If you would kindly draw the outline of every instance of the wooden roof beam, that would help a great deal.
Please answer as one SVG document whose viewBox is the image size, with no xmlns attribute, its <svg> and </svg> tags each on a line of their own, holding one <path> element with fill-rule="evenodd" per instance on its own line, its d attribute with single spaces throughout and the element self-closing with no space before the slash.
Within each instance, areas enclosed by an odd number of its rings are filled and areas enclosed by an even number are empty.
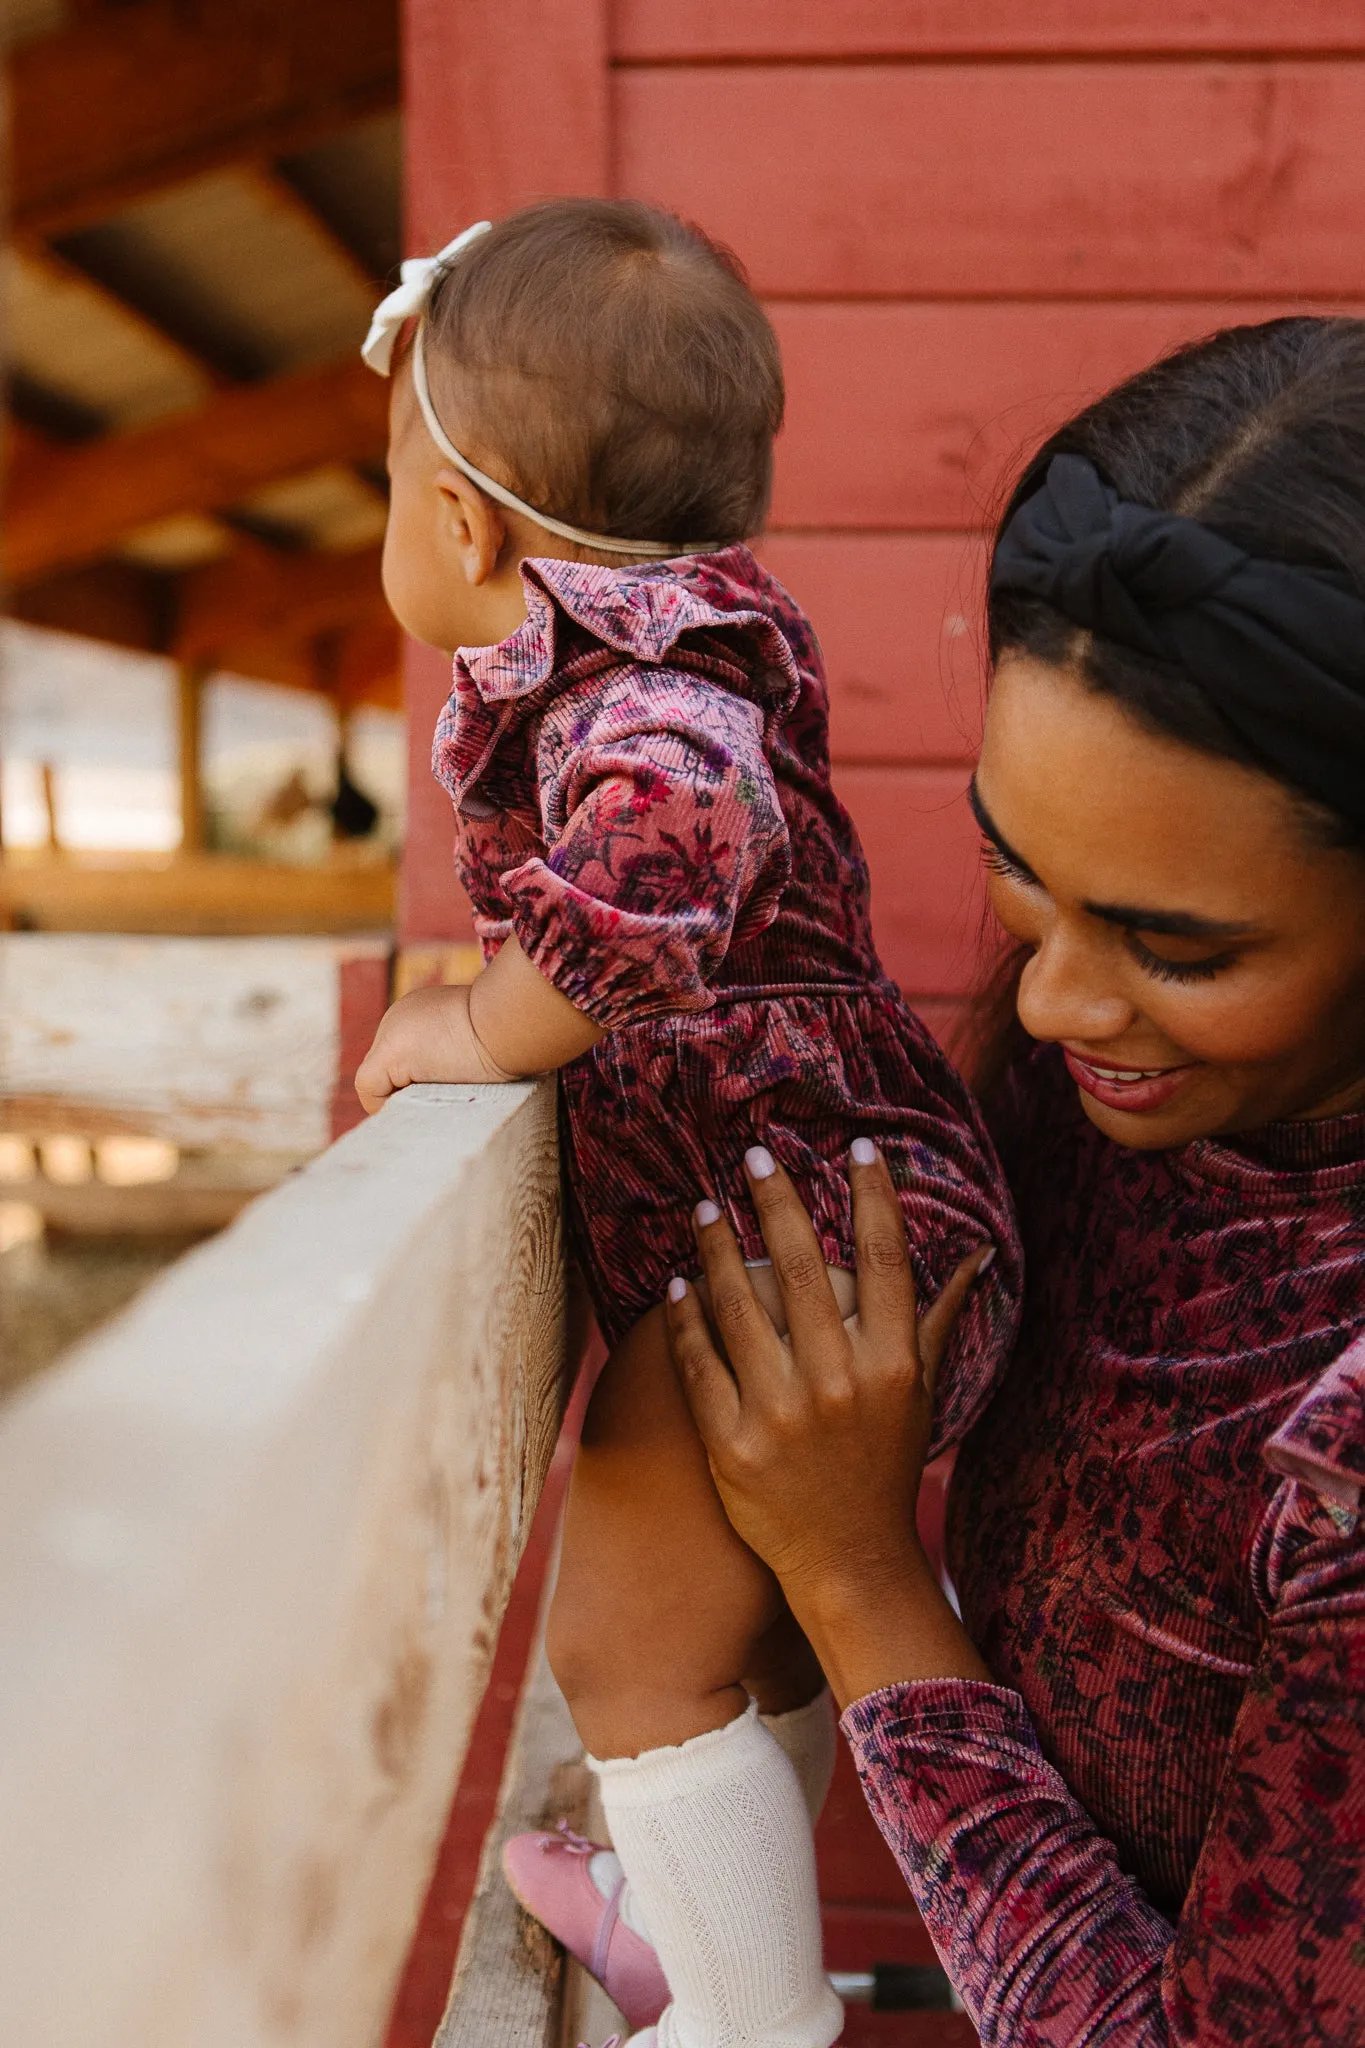
<svg viewBox="0 0 1365 2048">
<path fill-rule="evenodd" d="M 106 554 L 134 529 L 177 513 L 222 511 L 269 482 L 329 461 L 357 462 L 376 457 L 385 448 L 388 388 L 357 360 L 219 393 L 201 409 L 78 446 L 37 454 L 31 447 L 15 451 L 4 521 L 5 564 L 11 583 L 25 583 Z"/>
<path fill-rule="evenodd" d="M 178 620 L 173 637 L 174 652 L 185 661 L 221 660 L 225 651 L 253 641 L 276 640 L 297 643 L 353 626 L 390 622 L 380 583 L 380 550 L 376 548 L 353 553 L 317 553 L 283 557 L 249 545 L 218 561 L 186 573 L 180 580 Z"/>
<path fill-rule="evenodd" d="M 221 667 L 299 687 L 320 689 L 342 702 L 396 702 L 400 636 L 382 595 L 379 548 L 341 554 L 317 553 L 284 557 L 248 542 L 221 560 L 175 575 L 112 559 L 57 573 L 12 593 L 9 614 L 26 623 L 79 634 L 144 652 L 165 654 L 196 667 Z"/>
<path fill-rule="evenodd" d="M 75 20 L 67 29 L 35 39 L 12 54 L 9 70 L 11 129 L 11 226 L 17 234 L 59 235 L 100 220 L 131 200 L 223 164 L 286 155 L 370 112 L 396 104 L 400 90 L 396 0 L 236 0 L 233 6 L 184 7 L 181 0 L 133 0 L 130 4 Z"/>
</svg>

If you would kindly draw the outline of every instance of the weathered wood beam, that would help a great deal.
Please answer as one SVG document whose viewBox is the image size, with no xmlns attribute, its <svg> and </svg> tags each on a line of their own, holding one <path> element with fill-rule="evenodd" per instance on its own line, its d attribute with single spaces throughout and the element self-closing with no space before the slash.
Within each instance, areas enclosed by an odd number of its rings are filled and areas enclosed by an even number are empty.
<svg viewBox="0 0 1365 2048">
<path fill-rule="evenodd" d="M 17 936 L 138 933 L 179 935 L 354 934 L 384 930 L 394 922 L 395 874 L 386 860 L 349 864 L 342 859 L 320 866 L 280 865 L 213 854 L 196 857 L 68 853 L 57 859 L 12 851 L 0 864 L 0 948 L 8 942 L 7 922 L 19 927 Z M 0 1023 L 7 1022 L 4 1001 L 0 1000 Z"/>
<path fill-rule="evenodd" d="M 482 1690 L 502 1610 L 558 1429 L 564 1382 L 563 1290 L 553 1084 L 499 1088 L 407 1090 L 366 1127 L 252 1207 L 224 1236 L 180 1263 L 123 1316 L 0 1414 L 0 1899 L 7 1937 L 0 1969 L 7 2042 L 99 2042 L 102 2048 L 369 2048 L 380 2036 Z"/>
<path fill-rule="evenodd" d="M 399 633 L 382 595 L 379 548 L 345 553 L 281 554 L 244 540 L 230 556 L 177 576 L 115 559 L 60 572 L 12 592 L 8 613 L 26 623 L 82 635 L 145 652 L 170 654 L 184 664 L 229 669 L 295 687 L 321 690 L 341 703 L 397 704 L 401 695 Z"/>
<path fill-rule="evenodd" d="M 182 0 L 137 0 L 78 20 L 62 32 L 34 39 L 14 53 L 10 65 L 12 225 L 17 232 L 59 234 L 99 220 L 133 198 L 228 162 L 286 154 L 369 112 L 395 104 L 399 91 L 397 8 L 385 0 L 235 0 L 235 4 L 185 6 Z"/>
<path fill-rule="evenodd" d="M 55 574 L 8 592 L 7 613 L 23 623 L 78 634 L 140 651 L 163 652 L 169 647 L 176 618 L 175 578 L 131 562 L 108 560 Z"/>
<path fill-rule="evenodd" d="M 383 450 L 387 429 L 387 387 L 357 360 L 297 374 L 240 390 L 224 390 L 198 411 L 79 446 L 39 453 L 28 447 L 15 452 L 4 519 L 5 562 L 9 579 L 18 584 L 102 555 L 136 527 L 173 514 L 227 508 L 264 484 L 328 461 L 363 461 Z"/>
<path fill-rule="evenodd" d="M 247 543 L 220 560 L 188 572 L 181 578 L 174 650 L 181 660 L 221 659 L 224 651 L 246 643 L 273 640 L 295 644 L 350 625 L 391 623 L 380 584 L 380 550 L 376 548 L 350 553 L 279 554 Z"/>
</svg>

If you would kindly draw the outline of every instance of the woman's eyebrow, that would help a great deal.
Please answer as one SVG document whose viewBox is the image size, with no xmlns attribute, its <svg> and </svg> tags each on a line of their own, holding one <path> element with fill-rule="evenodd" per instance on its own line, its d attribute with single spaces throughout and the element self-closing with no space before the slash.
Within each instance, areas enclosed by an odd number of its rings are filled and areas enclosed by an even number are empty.
<svg viewBox="0 0 1365 2048">
<path fill-rule="evenodd" d="M 1161 910 L 1142 906 L 1100 903 L 1086 900 L 1081 907 L 1089 914 L 1108 923 L 1161 936 L 1199 940 L 1232 941 L 1251 937 L 1258 928 L 1250 924 L 1210 919 L 1193 913 Z"/>
<path fill-rule="evenodd" d="M 1199 940 L 1230 941 L 1252 937 L 1257 927 L 1244 923 L 1217 920 L 1182 911 L 1167 911 L 1144 906 L 1086 901 L 1081 905 L 1087 913 L 1103 921 L 1132 930 L 1139 930 L 1161 936 Z M 1005 838 L 990 815 L 973 777 L 968 789 L 969 802 L 979 828 L 1013 870 L 1037 886 L 1043 886 L 1038 877 Z"/>
<path fill-rule="evenodd" d="M 1038 876 L 1013 848 L 996 825 L 985 805 L 974 775 L 968 789 L 969 803 L 978 826 L 983 835 L 1010 866 L 1031 883 L 1041 887 Z"/>
</svg>

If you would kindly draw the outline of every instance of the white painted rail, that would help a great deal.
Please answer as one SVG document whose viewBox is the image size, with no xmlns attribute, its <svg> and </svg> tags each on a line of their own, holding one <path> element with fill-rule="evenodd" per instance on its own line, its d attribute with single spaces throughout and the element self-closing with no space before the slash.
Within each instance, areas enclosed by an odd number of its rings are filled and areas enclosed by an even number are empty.
<svg viewBox="0 0 1365 2048">
<path fill-rule="evenodd" d="M 496 1624 L 559 1422 L 564 1346 L 553 1087 L 411 1089 L 162 1279 L 124 1317 L 0 1413 L 0 2037 L 8 2048 L 374 2048 L 403 1957 L 486 1673 Z"/>
</svg>

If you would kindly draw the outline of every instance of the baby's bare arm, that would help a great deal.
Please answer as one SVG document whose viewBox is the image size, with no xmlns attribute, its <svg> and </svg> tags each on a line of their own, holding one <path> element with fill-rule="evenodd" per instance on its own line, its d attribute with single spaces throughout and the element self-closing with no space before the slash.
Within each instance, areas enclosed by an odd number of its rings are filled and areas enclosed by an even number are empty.
<svg viewBox="0 0 1365 2048">
<path fill-rule="evenodd" d="M 367 1113 L 373 1113 L 393 1091 L 415 1082 L 501 1082 L 557 1068 L 587 1050 L 606 1034 L 548 982 L 512 938 L 508 940 L 491 964 L 469 986 L 424 988 L 403 997 L 388 1010 L 356 1077 L 356 1090 Z"/>
</svg>

